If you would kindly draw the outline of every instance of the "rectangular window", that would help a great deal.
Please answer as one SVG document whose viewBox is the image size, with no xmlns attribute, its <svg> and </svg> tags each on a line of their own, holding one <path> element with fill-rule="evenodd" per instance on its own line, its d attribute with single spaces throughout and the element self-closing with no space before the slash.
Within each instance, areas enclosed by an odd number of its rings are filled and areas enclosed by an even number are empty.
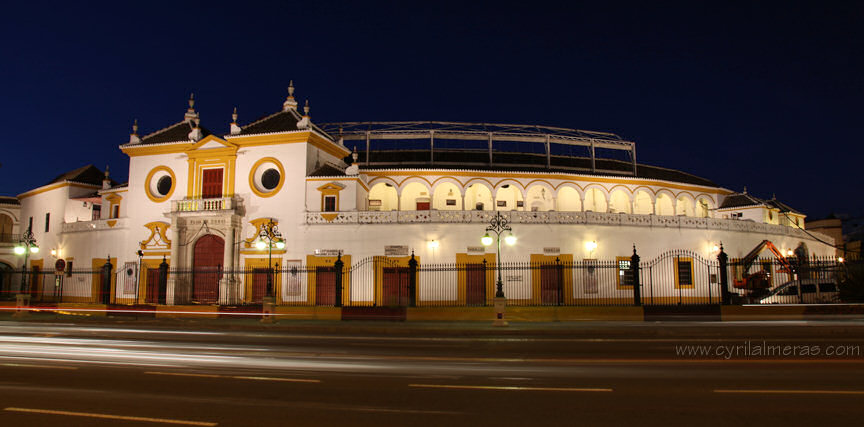
<svg viewBox="0 0 864 427">
<path fill-rule="evenodd" d="M 507 205 L 506 201 L 497 201 L 496 203 L 497 207 L 506 207 Z"/>
<path fill-rule="evenodd" d="M 690 288 L 694 287 L 693 274 L 693 266 L 692 259 L 688 257 L 680 257 L 676 259 L 676 273 L 675 280 L 676 288 Z"/>
<path fill-rule="evenodd" d="M 93 205 L 92 212 L 92 220 L 99 220 L 101 216 L 101 205 Z"/>
<path fill-rule="evenodd" d="M 203 171 L 202 182 L 202 198 L 208 199 L 209 198 L 222 198 L 223 176 L 223 169 L 219 168 L 220 169 L 206 169 Z"/>
<path fill-rule="evenodd" d="M 50 228 L 50 212 L 45 214 L 45 226 L 44 230 L 46 233 L 49 232 Z"/>
<path fill-rule="evenodd" d="M 115 203 L 112 207 L 111 218 L 119 218 L 119 212 L 120 206 L 116 204 Z"/>
<path fill-rule="evenodd" d="M 456 206 L 456 199 L 447 199 L 446 202 L 446 206 Z"/>
<path fill-rule="evenodd" d="M 336 210 L 336 196 L 324 196 L 324 207 L 323 211 L 326 212 L 335 212 Z"/>
<path fill-rule="evenodd" d="M 32 232 L 33 222 L 33 218 L 32 215 L 29 219 L 28 230 L 31 230 Z"/>
<path fill-rule="evenodd" d="M 632 288 L 634 282 L 633 277 L 633 273 L 631 269 L 631 257 L 616 257 L 617 265 L 617 284 L 619 289 L 626 288 Z"/>
<path fill-rule="evenodd" d="M 522 207 L 524 207 L 524 201 L 516 201 L 516 206 L 517 208 Z"/>
</svg>

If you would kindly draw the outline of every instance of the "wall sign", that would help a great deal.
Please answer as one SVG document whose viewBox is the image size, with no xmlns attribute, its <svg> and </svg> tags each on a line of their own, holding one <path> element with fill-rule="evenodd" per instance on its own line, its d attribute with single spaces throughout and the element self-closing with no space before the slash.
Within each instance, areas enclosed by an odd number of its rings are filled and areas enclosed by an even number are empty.
<svg viewBox="0 0 864 427">
<path fill-rule="evenodd" d="M 467 249 L 467 253 L 470 254 L 485 254 L 485 247 L 483 246 L 468 246 Z"/>
<path fill-rule="evenodd" d="M 340 255 L 344 252 L 340 249 L 316 249 L 314 252 L 315 256 L 326 257 L 335 257 Z"/>
<path fill-rule="evenodd" d="M 558 247 L 544 247 L 543 249 L 544 255 L 559 255 L 560 253 L 560 248 Z"/>
<path fill-rule="evenodd" d="M 385 256 L 408 256 L 408 245 L 386 245 L 385 248 Z"/>
</svg>

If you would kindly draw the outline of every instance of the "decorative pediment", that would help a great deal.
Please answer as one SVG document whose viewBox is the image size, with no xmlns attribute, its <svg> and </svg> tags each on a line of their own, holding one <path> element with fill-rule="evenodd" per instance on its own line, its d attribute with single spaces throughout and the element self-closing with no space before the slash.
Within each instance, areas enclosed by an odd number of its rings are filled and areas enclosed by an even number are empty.
<svg viewBox="0 0 864 427">
<path fill-rule="evenodd" d="M 150 232 L 149 237 L 143 241 L 140 242 L 140 248 L 143 250 L 155 250 L 159 249 L 162 250 L 171 248 L 171 242 L 167 237 L 167 231 L 171 224 L 164 222 L 152 222 L 144 225 Z"/>
<path fill-rule="evenodd" d="M 318 191 L 325 192 L 334 192 L 332 191 L 338 192 L 344 189 L 346 187 L 342 184 L 334 182 L 330 182 L 317 188 Z"/>
<path fill-rule="evenodd" d="M 214 155 L 235 154 L 239 146 L 213 135 L 211 135 L 204 138 L 187 148 L 186 151 L 188 155 L 198 157 L 202 155 Z"/>
<path fill-rule="evenodd" d="M 267 217 L 263 218 L 259 218 L 249 221 L 249 224 L 256 228 L 251 237 L 244 239 L 244 244 L 245 248 L 254 248 L 254 243 L 258 238 L 261 233 L 262 229 L 266 224 L 272 220 L 275 225 L 278 225 L 278 220 Z"/>
</svg>

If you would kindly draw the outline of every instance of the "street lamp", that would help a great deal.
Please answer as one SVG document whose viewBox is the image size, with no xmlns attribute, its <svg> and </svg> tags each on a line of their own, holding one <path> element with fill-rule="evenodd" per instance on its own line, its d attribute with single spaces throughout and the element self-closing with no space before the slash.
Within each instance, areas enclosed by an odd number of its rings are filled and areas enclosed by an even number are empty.
<svg viewBox="0 0 864 427">
<path fill-rule="evenodd" d="M 268 249 L 268 273 L 266 285 L 267 286 L 266 293 L 268 297 L 276 297 L 273 293 L 273 288 L 272 277 L 273 273 L 272 258 L 272 250 L 274 246 L 279 250 L 284 249 L 285 243 L 280 232 L 278 230 L 277 225 L 271 217 L 267 223 L 262 225 L 255 246 L 259 250 Z"/>
<path fill-rule="evenodd" d="M 482 245 L 488 246 L 497 240 L 497 263 L 498 277 L 496 287 L 497 287 L 495 297 L 504 299 L 503 284 L 501 273 L 501 235 L 504 231 L 508 232 L 504 239 L 508 245 L 514 245 L 517 239 L 512 233 L 512 229 L 509 227 L 507 219 L 501 216 L 500 211 L 496 211 L 496 216 L 490 220 L 490 225 L 486 229 L 486 233 L 481 239 Z M 495 240 L 488 232 L 494 233 L 496 237 Z"/>
<path fill-rule="evenodd" d="M 22 267 L 22 275 L 20 292 L 25 292 L 27 289 L 26 276 L 28 259 L 30 254 L 35 254 L 39 252 L 39 248 L 32 233 L 31 227 L 28 227 L 27 231 L 22 235 L 21 239 L 14 249 L 15 254 L 24 256 L 24 261 Z"/>
</svg>

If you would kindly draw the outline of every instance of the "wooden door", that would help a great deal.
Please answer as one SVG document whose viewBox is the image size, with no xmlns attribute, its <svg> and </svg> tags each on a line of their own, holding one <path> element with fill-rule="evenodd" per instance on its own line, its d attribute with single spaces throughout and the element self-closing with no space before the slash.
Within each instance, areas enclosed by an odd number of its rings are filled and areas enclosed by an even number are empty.
<svg viewBox="0 0 864 427">
<path fill-rule="evenodd" d="M 475 263 L 473 264 L 466 264 L 466 304 L 470 306 L 482 306 L 486 304 L 486 263 Z"/>
<path fill-rule="evenodd" d="M 146 293 L 145 302 L 148 304 L 155 304 L 164 303 L 164 297 L 160 299 L 159 268 L 146 268 Z M 162 292 L 163 296 L 164 292 Z"/>
<path fill-rule="evenodd" d="M 219 169 L 206 169 L 203 171 L 202 188 L 202 198 L 208 199 L 209 198 L 222 198 L 223 176 L 223 169 Z"/>
<path fill-rule="evenodd" d="M 420 211 L 423 210 L 430 210 L 430 202 L 416 202 L 416 210 Z"/>
<path fill-rule="evenodd" d="M 252 289 L 251 302 L 256 303 L 263 303 L 263 299 L 267 294 L 267 277 L 270 272 L 267 268 L 255 268 L 253 272 L 253 280 Z M 273 277 L 274 282 L 273 284 L 275 287 L 275 277 Z"/>
<path fill-rule="evenodd" d="M 315 297 L 316 305 L 323 306 L 334 306 L 336 302 L 336 271 L 334 267 L 316 267 L 316 295 Z"/>
<path fill-rule="evenodd" d="M 383 272 L 382 306 L 406 306 L 408 302 L 408 279 L 409 269 L 406 267 L 384 267 Z"/>
<path fill-rule="evenodd" d="M 194 247 L 193 264 L 193 302 L 209 304 L 217 303 L 218 298 L 218 284 L 221 277 L 221 266 L 224 254 L 224 240 L 218 236 L 212 235 L 205 235 L 196 242 Z"/>
<path fill-rule="evenodd" d="M 562 289 L 561 282 L 561 273 L 560 268 L 556 265 L 540 265 L 540 273 L 541 284 L 540 288 L 541 294 L 541 305 L 558 305 L 561 300 L 561 293 Z"/>
</svg>

